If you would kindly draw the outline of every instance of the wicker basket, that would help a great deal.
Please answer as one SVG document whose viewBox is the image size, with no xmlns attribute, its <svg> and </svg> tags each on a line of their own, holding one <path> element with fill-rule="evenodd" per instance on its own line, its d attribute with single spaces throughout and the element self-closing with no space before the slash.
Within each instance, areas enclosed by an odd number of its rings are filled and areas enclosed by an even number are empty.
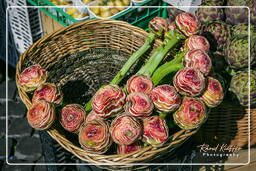
<svg viewBox="0 0 256 171">
<path fill-rule="evenodd" d="M 47 82 L 53 82 L 60 86 L 64 92 L 64 99 L 77 94 L 81 97 L 73 97 L 73 103 L 78 103 L 82 104 L 93 95 L 100 85 L 107 84 L 121 67 L 130 55 L 142 45 L 147 35 L 143 30 L 124 22 L 113 20 L 90 20 L 73 25 L 55 32 L 41 39 L 32 45 L 21 57 L 17 65 L 16 78 L 18 78 L 21 71 L 26 67 L 32 63 L 38 63 L 48 70 L 50 76 Z M 106 167 L 109 169 L 127 169 L 132 167 L 139 169 L 147 166 L 132 166 L 133 163 L 149 162 L 170 153 L 194 134 L 197 130 L 190 131 L 178 130 L 172 133 L 167 143 L 162 148 L 154 148 L 150 146 L 145 147 L 139 151 L 127 154 L 107 154 L 101 155 L 85 152 L 77 143 L 77 139 L 76 135 L 65 132 L 61 127 L 57 121 L 52 128 L 48 130 L 49 135 L 54 139 L 68 151 L 72 153 L 79 158 L 84 161 L 97 165 L 104 163 L 114 165 Z M 22 100 L 28 109 L 31 105 L 30 95 L 25 92 L 18 87 L 19 94 Z M 128 75 L 140 67 L 139 61 L 132 69 Z M 161 41 L 157 40 L 154 45 L 154 47 L 158 46 Z M 143 57 L 145 58 L 151 53 L 152 49 Z"/>
<path fill-rule="evenodd" d="M 227 100 L 225 100 L 221 105 L 211 111 L 208 118 L 207 122 L 202 126 L 196 137 L 197 137 L 200 143 L 215 144 L 213 145 L 220 144 L 226 144 L 235 146 L 240 147 L 248 147 L 248 130 L 250 129 L 250 146 L 256 145 L 256 109 L 251 109 L 249 115 L 248 108 L 246 108 Z M 248 122 L 249 117 L 250 116 L 250 128 Z"/>
</svg>

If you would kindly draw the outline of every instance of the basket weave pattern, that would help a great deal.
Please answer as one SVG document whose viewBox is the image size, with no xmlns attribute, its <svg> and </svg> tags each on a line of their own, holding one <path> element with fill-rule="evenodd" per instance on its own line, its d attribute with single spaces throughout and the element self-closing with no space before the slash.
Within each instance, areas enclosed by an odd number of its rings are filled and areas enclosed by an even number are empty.
<svg viewBox="0 0 256 171">
<path fill-rule="evenodd" d="M 88 86 L 85 96 L 92 96 L 100 85 L 107 84 L 130 55 L 142 46 L 147 35 L 147 33 L 141 29 L 124 22 L 112 20 L 90 20 L 73 25 L 55 32 L 41 39 L 32 45 L 25 53 L 21 55 L 20 61 L 17 65 L 16 78 L 18 78 L 23 68 L 27 66 L 31 61 L 40 64 L 49 71 L 49 80 L 55 83 L 62 88 L 69 82 L 73 80 L 80 80 Z M 85 152 L 81 147 L 68 139 L 59 127 L 55 125 L 47 131 L 53 139 L 54 139 L 68 151 L 72 153 L 82 160 L 95 164 L 106 163 L 112 164 L 123 163 L 132 163 L 149 162 L 170 152 L 176 148 L 198 130 L 189 131 L 181 130 L 171 135 L 168 142 L 162 148 L 155 148 L 148 146 L 138 151 L 127 154 L 102 155 Z M 18 87 L 19 94 L 26 107 L 30 109 L 31 103 L 30 95 L 25 92 Z M 126 168 L 132 166 L 126 165 L 120 165 L 118 166 L 112 166 L 112 169 L 117 168 Z M 156 47 L 161 43 L 158 39 L 153 46 Z M 149 52 L 143 56 L 145 58 L 151 53 Z M 112 51 L 108 55 L 108 51 Z M 87 55 L 82 54 L 87 52 Z"/>
</svg>

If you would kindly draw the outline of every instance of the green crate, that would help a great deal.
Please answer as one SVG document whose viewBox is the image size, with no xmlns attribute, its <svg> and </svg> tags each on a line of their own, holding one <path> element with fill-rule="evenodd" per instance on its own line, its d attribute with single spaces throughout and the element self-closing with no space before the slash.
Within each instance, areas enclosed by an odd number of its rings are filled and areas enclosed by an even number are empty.
<svg viewBox="0 0 256 171">
<path fill-rule="evenodd" d="M 133 25 L 137 26 L 144 29 L 147 29 L 148 23 L 151 19 L 157 16 L 163 17 L 166 18 L 167 16 L 167 12 L 166 8 L 161 8 L 166 5 L 166 3 L 161 1 L 162 0 L 147 0 L 143 2 L 138 6 L 134 6 L 131 8 L 111 18 L 114 19 L 120 20 L 128 22 Z M 49 7 L 40 7 L 39 9 L 65 27 L 70 25 L 79 21 L 75 19 L 63 11 L 63 9 L 56 6 L 48 0 L 28 0 L 26 1 L 35 6 L 51 6 Z M 158 6 L 154 8 L 141 8 L 141 6 Z"/>
</svg>

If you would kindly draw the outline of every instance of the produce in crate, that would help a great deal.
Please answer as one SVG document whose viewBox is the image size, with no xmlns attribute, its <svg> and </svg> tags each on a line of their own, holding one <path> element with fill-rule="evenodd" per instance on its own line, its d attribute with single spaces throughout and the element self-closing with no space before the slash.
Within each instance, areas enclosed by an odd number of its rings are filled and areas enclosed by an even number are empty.
<svg viewBox="0 0 256 171">
<path fill-rule="evenodd" d="M 229 64 L 230 67 L 237 70 L 248 66 L 248 61 L 251 65 L 252 64 L 255 62 L 256 57 L 256 53 L 254 49 L 255 47 L 255 42 L 253 41 L 251 41 L 251 51 L 250 58 L 251 60 L 249 61 L 248 51 L 249 49 L 248 36 L 237 36 L 230 40 L 230 41 L 226 50 L 226 59 Z"/>
<path fill-rule="evenodd" d="M 23 70 L 19 77 L 18 78 L 17 83 L 21 89 L 22 89 L 26 92 L 29 92 L 34 90 L 46 81 L 48 74 L 49 73 L 38 64 L 34 65 L 33 65 Z"/>
<path fill-rule="evenodd" d="M 178 71 L 175 75 L 173 79 L 173 83 L 175 87 L 178 91 L 181 94 L 185 96 L 190 96 L 195 97 L 193 96 L 198 96 L 202 93 L 205 88 L 205 79 L 203 75 L 199 70 L 191 68 L 186 67 Z"/>
<path fill-rule="evenodd" d="M 244 6 L 246 7 L 244 8 L 226 8 L 225 10 L 226 18 L 226 22 L 229 24 L 236 25 L 242 23 L 248 23 L 249 18 L 248 17 L 248 13 L 249 11 L 247 7 L 249 7 L 251 12 L 250 14 L 251 16 L 251 23 L 256 24 L 256 1 L 254 0 L 228 0 L 227 2 L 227 6 Z"/>
<path fill-rule="evenodd" d="M 174 87 L 167 84 L 163 84 L 165 85 L 160 85 L 154 88 L 151 92 L 150 96 L 154 104 L 156 109 L 160 112 L 172 112 L 179 108 L 181 102 L 181 98 L 180 96 Z"/>
<path fill-rule="evenodd" d="M 148 117 L 143 120 L 143 128 L 144 133 L 143 134 L 143 141 L 155 147 L 159 147 L 161 146 L 168 140 L 169 136 L 169 130 L 165 120 L 158 116 L 150 116 L 152 117 Z"/>
<path fill-rule="evenodd" d="M 197 128 L 203 124 L 206 121 L 207 117 L 207 110 L 203 101 L 198 98 L 190 97 L 185 97 L 183 100 L 181 105 L 179 109 L 174 113 L 173 117 L 176 124 L 182 129 L 192 129 Z"/>
<path fill-rule="evenodd" d="M 211 1 L 205 1 L 200 5 L 195 13 L 199 21 L 203 24 L 205 24 L 212 21 L 216 20 L 220 20 L 224 21 L 225 17 L 224 11 L 223 8 L 206 7 L 199 7 L 202 6 L 215 6 L 219 5 Z"/>
<path fill-rule="evenodd" d="M 68 5 L 72 5 L 73 4 L 72 0 L 51 0 L 49 1 L 56 5 L 63 6 Z"/>
<path fill-rule="evenodd" d="M 104 87 L 99 89 L 93 97 L 92 100 L 92 107 L 93 111 L 103 118 L 108 118 L 115 115 L 123 109 L 123 105 L 125 104 L 125 100 L 126 96 L 124 92 L 121 88 L 116 85 L 108 85 Z"/>
<path fill-rule="evenodd" d="M 128 145 L 132 144 L 136 141 L 141 137 L 143 128 L 139 120 L 128 113 L 124 113 L 119 115 L 112 121 L 110 129 L 111 136 L 114 142 L 120 145 Z"/>
<path fill-rule="evenodd" d="M 117 153 L 120 154 L 125 154 L 140 150 L 142 148 L 141 143 L 137 142 L 134 143 L 129 145 L 118 145 L 117 149 Z"/>
<path fill-rule="evenodd" d="M 222 101 L 224 97 L 224 94 L 223 89 L 221 84 L 217 79 L 210 77 L 208 77 L 207 80 L 207 85 L 206 89 L 202 95 L 201 98 L 207 106 L 212 108 L 213 107 L 217 107 Z"/>
<path fill-rule="evenodd" d="M 93 2 L 88 6 L 94 6 L 88 8 L 93 12 L 95 16 L 99 17 L 106 18 L 110 17 L 122 11 L 127 8 L 130 4 L 131 3 L 130 0 L 111 0 L 107 1 L 103 0 L 100 0 Z"/>
<path fill-rule="evenodd" d="M 89 152 L 100 154 L 102 154 L 106 152 L 108 150 L 112 143 L 111 137 L 109 131 L 109 127 L 108 123 L 101 120 L 93 120 L 88 122 L 87 122 L 82 125 L 79 132 L 79 142 L 83 149 Z"/>
<path fill-rule="evenodd" d="M 56 104 L 61 104 L 63 99 L 63 95 L 59 87 L 52 83 L 43 83 L 35 90 L 32 99 L 32 103 L 35 103 L 36 101 L 43 100 Z"/>
<path fill-rule="evenodd" d="M 223 22 L 219 21 L 214 21 L 204 26 L 202 32 L 203 36 L 205 36 L 210 43 L 211 45 L 211 50 L 216 51 L 214 50 L 219 50 L 221 51 L 226 48 L 226 43 L 227 45 L 229 38 L 230 40 L 231 30 L 231 26 Z"/>
<path fill-rule="evenodd" d="M 67 14 L 76 19 L 83 19 L 89 17 L 89 14 L 85 12 L 83 11 L 85 10 L 81 10 L 84 8 L 79 8 L 79 9 L 75 7 L 69 7 L 64 9 Z"/>
<path fill-rule="evenodd" d="M 56 117 L 55 111 L 55 107 L 50 103 L 42 100 L 40 101 L 36 101 L 28 111 L 27 114 L 27 118 L 29 125 L 35 129 L 40 130 L 44 130 L 50 128 L 54 122 Z"/>
<path fill-rule="evenodd" d="M 140 118 L 144 118 L 149 116 L 152 114 L 154 107 L 154 105 L 152 101 L 148 95 L 141 92 L 135 92 L 131 93 L 127 96 L 126 101 L 125 107 L 124 107 L 126 112 L 129 113 L 134 116 Z"/>
<path fill-rule="evenodd" d="M 233 92 L 235 94 L 239 101 L 242 106 L 248 106 L 249 104 L 249 96 L 250 98 L 250 103 L 251 107 L 255 107 L 256 105 L 256 72 L 255 70 L 251 70 L 250 72 L 250 76 L 248 70 L 246 69 L 247 70 L 237 72 L 232 78 L 230 84 L 229 91 Z M 250 87 L 250 93 L 249 90 L 249 85 Z M 250 83 L 249 80 L 249 76 L 250 78 Z"/>
<path fill-rule="evenodd" d="M 83 123 L 85 119 L 86 115 L 86 113 L 83 107 L 84 106 L 82 106 L 78 104 L 71 104 L 67 105 L 63 108 L 62 108 L 60 116 L 60 122 L 64 129 L 70 132 L 78 133 L 80 127 Z"/>
</svg>

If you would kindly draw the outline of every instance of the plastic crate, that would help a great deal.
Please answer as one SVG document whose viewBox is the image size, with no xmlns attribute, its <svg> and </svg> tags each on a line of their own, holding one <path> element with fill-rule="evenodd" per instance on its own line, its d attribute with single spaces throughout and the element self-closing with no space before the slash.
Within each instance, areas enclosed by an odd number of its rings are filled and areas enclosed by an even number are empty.
<svg viewBox="0 0 256 171">
<path fill-rule="evenodd" d="M 157 16 L 160 16 L 166 18 L 167 16 L 167 12 L 166 8 L 141 8 L 141 6 L 157 6 L 161 7 L 162 6 L 166 6 L 166 3 L 162 1 L 156 0 L 145 0 L 145 1 L 136 6 L 134 6 L 131 8 L 111 18 L 114 19 L 120 20 L 128 22 L 133 25 L 137 26 L 144 29 L 147 29 L 148 22 L 153 18 Z M 40 7 L 40 11 L 41 10 L 48 15 L 65 27 L 80 21 L 75 19 L 66 13 L 64 12 L 63 8 L 58 7 L 56 6 L 48 0 L 26 0 L 33 5 L 38 6 L 52 6 L 48 8 L 46 7 Z"/>
</svg>

